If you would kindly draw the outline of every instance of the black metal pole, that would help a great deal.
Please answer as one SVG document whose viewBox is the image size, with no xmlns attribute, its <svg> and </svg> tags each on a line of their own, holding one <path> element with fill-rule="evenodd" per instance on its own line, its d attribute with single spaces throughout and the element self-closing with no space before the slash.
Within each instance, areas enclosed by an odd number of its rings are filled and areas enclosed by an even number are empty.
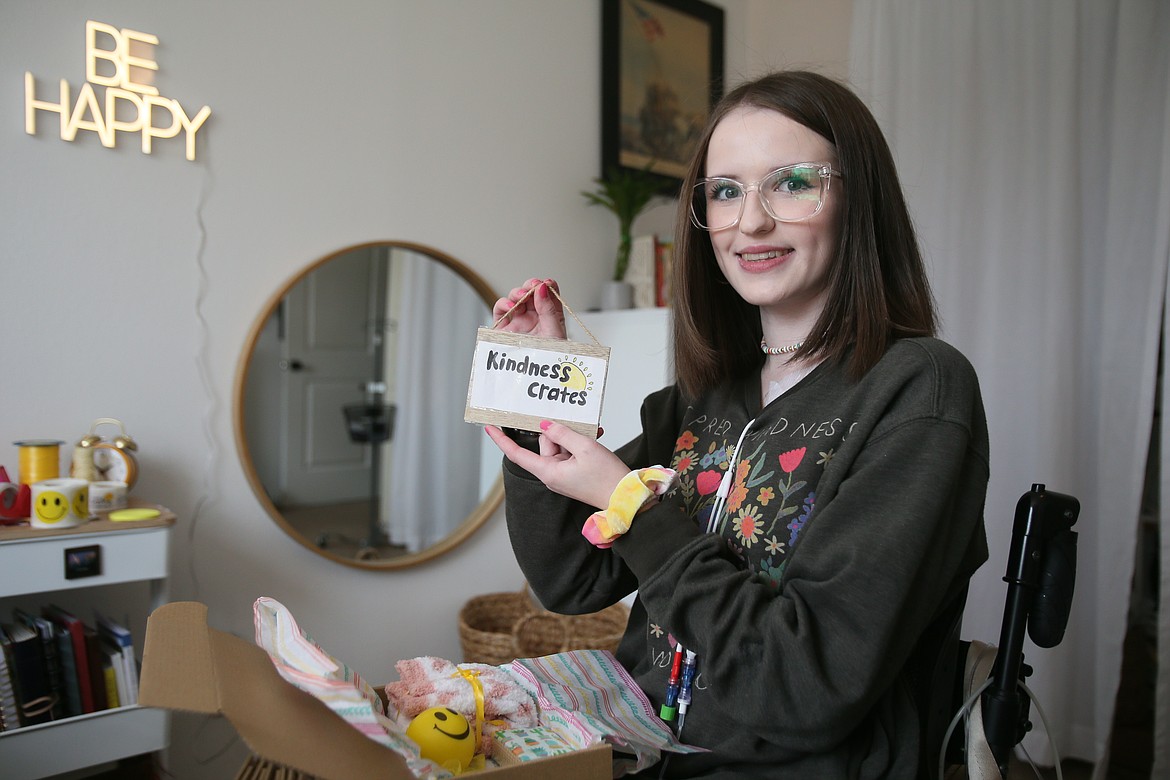
<svg viewBox="0 0 1170 780">
<path fill-rule="evenodd" d="M 1031 490 L 1022 496 L 1017 504 L 1005 581 L 1008 587 L 998 650 L 991 674 L 991 684 L 981 698 L 985 735 L 1001 774 L 1005 779 L 1012 749 L 1021 740 L 1029 725 L 1026 714 L 1027 701 L 1020 694 L 1021 669 L 1028 673 L 1023 660 L 1023 643 L 1031 612 L 1040 604 L 1044 610 L 1045 634 L 1055 638 L 1050 644 L 1042 638 L 1043 646 L 1053 646 L 1062 634 L 1072 593 L 1072 582 L 1075 575 L 1075 534 L 1070 532 L 1079 512 L 1079 503 L 1075 498 L 1046 490 L 1044 484 L 1033 484 Z M 1049 583 L 1045 591 L 1057 596 L 1056 603 L 1037 598 L 1043 579 Z M 1050 545 L 1056 554 L 1050 555 Z"/>
</svg>

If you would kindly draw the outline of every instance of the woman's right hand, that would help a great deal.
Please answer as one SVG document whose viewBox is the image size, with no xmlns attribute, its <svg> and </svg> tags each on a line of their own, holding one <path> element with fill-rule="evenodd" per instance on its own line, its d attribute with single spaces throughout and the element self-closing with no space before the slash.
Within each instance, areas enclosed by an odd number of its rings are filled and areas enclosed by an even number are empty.
<svg viewBox="0 0 1170 780">
<path fill-rule="evenodd" d="M 507 296 L 497 300 L 493 308 L 493 321 L 498 320 L 509 312 L 513 313 L 498 326 L 500 330 L 549 338 L 567 338 L 563 308 L 560 299 L 551 291 L 560 289 L 554 280 L 532 278 L 512 290 Z"/>
</svg>

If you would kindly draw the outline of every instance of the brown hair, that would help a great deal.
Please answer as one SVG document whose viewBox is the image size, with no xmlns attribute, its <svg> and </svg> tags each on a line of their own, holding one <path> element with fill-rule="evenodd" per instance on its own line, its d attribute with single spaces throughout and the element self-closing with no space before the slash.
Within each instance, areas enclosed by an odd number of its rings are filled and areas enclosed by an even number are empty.
<svg viewBox="0 0 1170 780">
<path fill-rule="evenodd" d="M 676 219 L 672 300 L 675 372 L 683 391 L 693 398 L 724 380 L 759 370 L 764 358 L 758 346 L 762 335 L 758 308 L 745 302 L 723 278 L 706 231 L 696 227 L 689 219 L 690 197 L 697 180 L 704 175 L 708 145 L 716 125 L 732 110 L 747 105 L 776 111 L 822 135 L 834 146 L 842 176 L 832 182 L 843 193 L 836 258 L 829 271 L 826 308 L 796 357 L 817 357 L 844 362 L 851 377 L 859 378 L 876 364 L 894 338 L 933 335 L 937 329 L 934 303 L 916 237 L 888 145 L 873 115 L 851 90 L 830 78 L 807 71 L 776 72 L 729 91 L 713 110 L 682 185 Z"/>
</svg>

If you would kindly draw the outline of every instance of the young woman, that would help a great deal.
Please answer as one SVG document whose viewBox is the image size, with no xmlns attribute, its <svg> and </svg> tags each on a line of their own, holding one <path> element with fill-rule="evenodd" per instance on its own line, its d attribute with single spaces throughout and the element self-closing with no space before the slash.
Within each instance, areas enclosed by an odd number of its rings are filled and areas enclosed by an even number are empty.
<svg viewBox="0 0 1170 780">
<path fill-rule="evenodd" d="M 933 301 L 890 151 L 872 115 L 849 89 L 816 73 L 782 71 L 735 88 L 716 107 L 683 185 L 675 236 L 674 358 L 677 382 L 643 401 L 641 435 L 615 452 L 558 424 L 544 424 L 537 453 L 524 449 L 497 427 L 486 430 L 505 455 L 506 513 L 513 548 L 535 594 L 550 610 L 584 614 L 610 605 L 636 589 L 638 594 L 618 656 L 656 707 L 663 702 L 675 643 L 696 654 L 698 674 L 681 739 L 711 752 L 673 756 L 646 774 L 671 777 L 914 778 L 920 762 L 914 662 L 929 625 L 956 605 L 987 554 L 982 517 L 988 470 L 987 430 L 976 375 L 963 355 L 937 339 Z M 495 304 L 496 318 L 511 310 L 508 330 L 564 337 L 563 315 L 549 280 L 531 279 Z M 618 498 L 653 465 L 675 471 L 670 489 L 630 510 Z"/>
</svg>

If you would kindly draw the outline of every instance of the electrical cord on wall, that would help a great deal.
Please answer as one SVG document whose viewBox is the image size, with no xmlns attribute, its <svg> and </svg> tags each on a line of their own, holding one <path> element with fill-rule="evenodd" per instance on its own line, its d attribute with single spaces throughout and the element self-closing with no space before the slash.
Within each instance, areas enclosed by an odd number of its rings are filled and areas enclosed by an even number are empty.
<svg viewBox="0 0 1170 780">
<path fill-rule="evenodd" d="M 195 359 L 200 381 L 207 403 L 202 420 L 202 431 L 207 453 L 203 466 L 199 494 L 192 512 L 187 535 L 189 558 L 189 570 L 193 587 L 193 600 L 199 600 L 200 587 L 197 571 L 194 541 L 195 532 L 200 515 L 210 497 L 217 449 L 212 425 L 217 405 L 208 362 L 209 327 L 203 310 L 207 295 L 208 279 L 204 258 L 207 235 L 203 212 L 214 179 L 208 160 L 203 160 L 204 175 L 196 205 L 195 214 L 198 236 L 195 260 L 197 275 L 195 302 L 195 313 L 198 324 L 198 341 Z"/>
<path fill-rule="evenodd" d="M 197 279 L 194 307 L 198 328 L 198 339 L 195 361 L 206 402 L 201 427 L 207 454 L 203 464 L 198 496 L 192 511 L 187 533 L 189 569 L 193 590 L 192 600 L 200 600 L 200 585 L 197 572 L 194 538 L 199 518 L 211 496 L 217 450 L 213 424 L 218 404 L 211 378 L 208 353 L 210 331 L 204 311 L 208 290 L 208 278 L 204 255 L 206 247 L 207 233 L 203 212 L 215 178 L 206 158 L 203 163 L 204 175 L 195 207 L 195 219 L 198 230 L 198 238 L 195 256 Z M 230 738 L 208 755 L 195 758 L 197 765 L 205 766 L 219 759 L 240 740 L 234 729 Z M 193 742 L 198 745 L 205 744 L 204 729 L 219 716 L 206 715 L 196 729 Z"/>
</svg>

